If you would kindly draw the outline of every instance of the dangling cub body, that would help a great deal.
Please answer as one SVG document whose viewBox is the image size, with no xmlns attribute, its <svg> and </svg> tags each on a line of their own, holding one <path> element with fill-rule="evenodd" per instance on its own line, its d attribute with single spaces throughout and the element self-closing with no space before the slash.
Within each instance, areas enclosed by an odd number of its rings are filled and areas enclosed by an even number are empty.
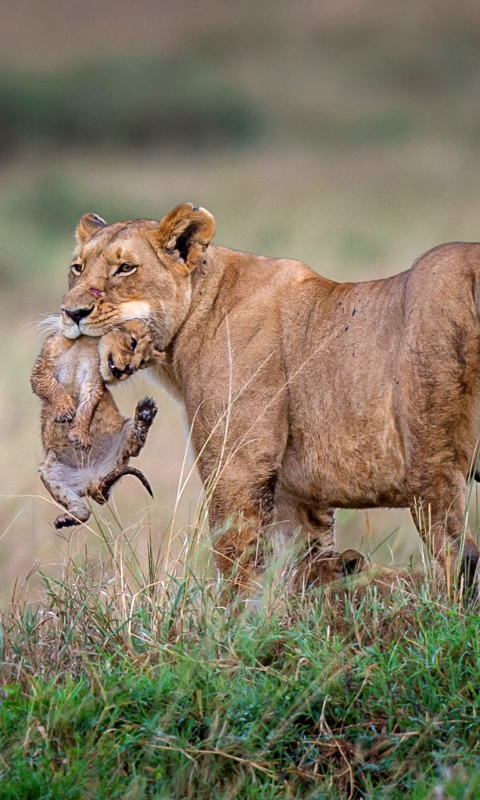
<svg viewBox="0 0 480 800">
<path fill-rule="evenodd" d="M 138 370 L 152 364 L 161 354 L 154 350 L 149 324 L 140 320 L 130 320 L 99 338 L 83 336 L 73 341 L 67 339 L 58 331 L 47 338 L 33 370 L 31 382 L 33 390 L 43 401 L 41 420 L 41 435 L 46 457 L 39 470 L 42 481 L 55 500 L 66 508 L 67 512 L 56 517 L 54 524 L 56 528 L 76 525 L 87 521 L 91 512 L 83 497 L 90 496 L 99 503 L 105 502 L 114 483 L 125 474 L 135 474 L 151 494 L 151 489 L 143 473 L 128 465 L 129 458 L 139 455 L 157 411 L 154 401 L 147 396 L 137 404 L 134 419 L 126 419 L 121 415 L 106 384 L 124 380 Z"/>
</svg>

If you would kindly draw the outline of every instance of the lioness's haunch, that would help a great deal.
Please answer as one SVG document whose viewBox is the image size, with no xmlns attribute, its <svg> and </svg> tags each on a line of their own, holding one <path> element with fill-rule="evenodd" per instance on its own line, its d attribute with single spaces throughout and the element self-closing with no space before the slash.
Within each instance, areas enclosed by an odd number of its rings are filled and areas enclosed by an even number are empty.
<svg viewBox="0 0 480 800">
<path fill-rule="evenodd" d="M 455 573 L 456 563 L 471 582 L 479 553 L 464 523 L 467 481 L 476 461 L 480 424 L 480 244 L 444 244 L 419 258 L 411 270 L 385 280 L 339 284 L 319 276 L 302 263 L 238 252 L 211 243 L 215 224 L 209 212 L 186 203 L 172 210 L 162 221 L 140 220 L 110 224 L 91 214 L 84 215 L 77 229 L 78 248 L 69 271 L 69 289 L 63 300 L 63 333 L 68 337 L 101 335 L 112 326 L 136 316 L 152 320 L 167 361 L 154 371 L 184 404 L 199 469 L 209 497 L 209 512 L 218 567 L 225 573 L 234 572 L 237 584 L 250 581 L 264 567 L 266 551 L 295 539 L 299 553 L 296 576 L 299 583 L 338 576 L 344 568 L 334 540 L 334 508 L 409 507 L 422 533 L 430 539 L 435 555 Z"/>
<path fill-rule="evenodd" d="M 114 483 L 125 474 L 136 475 L 151 494 L 150 486 L 142 472 L 128 465 L 129 458 L 139 455 L 157 410 L 154 401 L 147 397 L 137 404 L 134 419 L 126 419 L 121 416 L 106 384 L 124 380 L 137 370 L 152 364 L 156 358 L 162 357 L 154 348 L 149 324 L 140 320 L 133 320 L 104 335 L 101 339 L 82 336 L 73 341 L 67 339 L 58 331 L 47 338 L 34 368 L 31 381 L 34 392 L 43 400 L 41 433 L 46 457 L 40 468 L 40 475 L 44 484 L 56 501 L 66 508 L 67 512 L 56 517 L 54 524 L 57 529 L 88 521 L 91 511 L 83 498 L 88 495 L 100 503 L 105 502 Z"/>
</svg>

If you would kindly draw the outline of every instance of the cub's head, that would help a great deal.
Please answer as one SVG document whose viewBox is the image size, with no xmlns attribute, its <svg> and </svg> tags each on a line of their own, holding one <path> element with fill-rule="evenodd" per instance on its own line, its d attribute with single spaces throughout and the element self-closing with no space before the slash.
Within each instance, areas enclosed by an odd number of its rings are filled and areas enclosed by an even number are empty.
<svg viewBox="0 0 480 800">
<path fill-rule="evenodd" d="M 204 258 L 205 251 L 214 234 L 214 219 L 208 211 L 186 203 L 176 207 L 159 222 L 151 220 L 140 220 L 114 223 L 110 225 L 94 214 L 87 214 L 81 219 L 76 232 L 78 245 L 69 270 L 69 289 L 62 301 L 62 334 L 68 338 L 75 338 L 80 335 L 101 336 L 115 326 L 132 319 L 150 320 L 155 324 L 158 347 L 165 349 L 184 320 L 189 308 L 191 293 L 191 273 Z"/>
<path fill-rule="evenodd" d="M 154 343 L 154 332 L 150 323 L 143 320 L 131 320 L 123 323 L 102 336 L 99 341 L 100 368 L 101 374 L 105 382 L 124 381 L 138 370 L 160 363 L 165 360 L 165 354 L 156 349 Z"/>
</svg>

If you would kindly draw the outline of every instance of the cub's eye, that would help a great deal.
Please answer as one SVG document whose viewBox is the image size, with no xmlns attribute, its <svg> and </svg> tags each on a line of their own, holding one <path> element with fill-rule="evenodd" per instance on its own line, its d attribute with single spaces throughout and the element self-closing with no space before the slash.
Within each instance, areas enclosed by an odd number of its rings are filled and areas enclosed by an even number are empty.
<svg viewBox="0 0 480 800">
<path fill-rule="evenodd" d="M 73 263 L 70 267 L 71 272 L 75 275 L 78 276 L 82 273 L 83 269 L 83 268 L 82 264 L 77 263 Z"/>
<path fill-rule="evenodd" d="M 136 350 L 135 349 L 137 345 L 137 340 L 132 336 L 130 340 L 131 351 L 132 350 Z"/>
<path fill-rule="evenodd" d="M 126 263 L 123 263 L 119 265 L 114 274 L 117 275 L 129 275 L 135 272 L 137 268 L 135 265 L 131 265 Z"/>
</svg>

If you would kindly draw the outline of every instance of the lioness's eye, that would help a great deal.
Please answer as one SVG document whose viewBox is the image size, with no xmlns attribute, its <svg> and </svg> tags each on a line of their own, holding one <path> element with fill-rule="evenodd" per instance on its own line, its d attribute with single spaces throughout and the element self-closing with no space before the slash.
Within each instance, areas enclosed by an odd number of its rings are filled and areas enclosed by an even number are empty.
<svg viewBox="0 0 480 800">
<path fill-rule="evenodd" d="M 83 270 L 83 268 L 81 264 L 77 263 L 73 264 L 72 264 L 70 268 L 73 274 L 77 276 L 79 276 Z"/>
<path fill-rule="evenodd" d="M 127 275 L 131 274 L 136 271 L 137 267 L 126 263 L 122 263 L 117 269 L 115 272 L 115 275 Z"/>
<path fill-rule="evenodd" d="M 134 351 L 137 345 L 137 340 L 132 336 L 130 340 L 131 349 Z"/>
</svg>

